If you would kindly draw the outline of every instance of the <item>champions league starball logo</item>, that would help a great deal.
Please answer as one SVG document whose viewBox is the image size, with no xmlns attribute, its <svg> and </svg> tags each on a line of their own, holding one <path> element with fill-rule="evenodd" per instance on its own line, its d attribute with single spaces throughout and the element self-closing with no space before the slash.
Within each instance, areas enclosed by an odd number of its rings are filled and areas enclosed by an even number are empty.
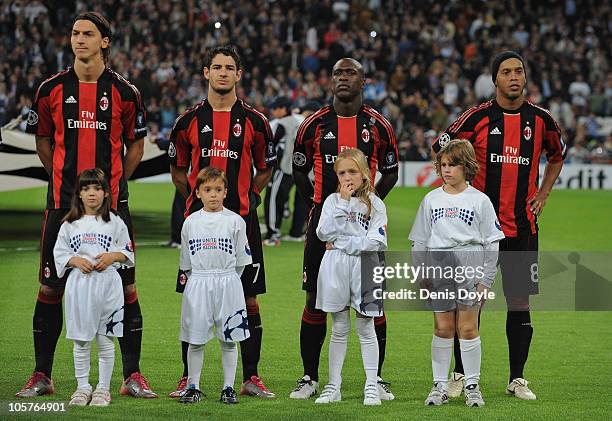
<svg viewBox="0 0 612 421">
<path fill-rule="evenodd" d="M 295 152 L 293 155 L 293 163 L 297 166 L 301 167 L 305 165 L 306 163 L 306 157 L 303 153 L 299 152 Z"/>
<path fill-rule="evenodd" d="M 246 338 L 246 333 L 249 329 L 248 320 L 246 316 L 246 312 L 244 309 L 240 309 L 228 317 L 223 325 L 223 329 L 224 339 L 227 341 L 233 341 L 234 339 L 232 336 L 233 332 L 237 330 L 242 330 L 242 335 L 236 338 L 237 339 Z"/>
<path fill-rule="evenodd" d="M 34 110 L 30 110 L 28 114 L 27 123 L 29 125 L 35 125 L 38 123 L 39 119 L 38 115 Z"/>
<path fill-rule="evenodd" d="M 170 158 L 174 158 L 176 155 L 176 149 L 173 142 L 170 142 L 168 150 L 168 155 Z"/>
</svg>

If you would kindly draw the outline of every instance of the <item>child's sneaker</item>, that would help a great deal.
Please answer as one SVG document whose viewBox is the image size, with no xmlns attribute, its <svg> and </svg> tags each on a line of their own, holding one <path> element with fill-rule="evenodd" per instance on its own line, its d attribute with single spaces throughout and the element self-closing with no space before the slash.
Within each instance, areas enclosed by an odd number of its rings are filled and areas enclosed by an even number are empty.
<svg viewBox="0 0 612 421">
<path fill-rule="evenodd" d="M 324 388 L 319 397 L 315 401 L 316 404 L 326 404 L 334 402 L 337 402 L 341 401 L 341 396 L 340 389 L 335 385 L 331 384 L 327 384 Z"/>
<path fill-rule="evenodd" d="M 434 384 L 426 400 L 425 401 L 425 405 L 432 406 L 439 406 L 448 403 L 449 398 L 447 393 L 438 383 L 434 383 Z"/>
<path fill-rule="evenodd" d="M 468 407 L 481 407 L 485 405 L 480 389 L 478 384 L 472 384 L 466 386 L 464 392 L 465 398 L 465 402 Z"/>
<path fill-rule="evenodd" d="M 111 401 L 111 396 L 109 390 L 103 389 L 97 389 L 93 392 L 89 406 L 104 407 L 108 406 Z"/>
<path fill-rule="evenodd" d="M 179 399 L 178 402 L 182 404 L 190 404 L 200 402 L 203 397 L 205 397 L 205 395 L 199 390 L 194 387 L 192 389 L 191 387 L 185 391 Z"/>
<path fill-rule="evenodd" d="M 236 391 L 233 388 L 228 386 L 222 390 L 220 398 L 220 401 L 226 404 L 236 404 L 238 403 Z"/>
<path fill-rule="evenodd" d="M 77 389 L 72 395 L 70 400 L 68 404 L 70 406 L 86 406 L 90 403 L 92 396 L 92 391 L 87 389 Z"/>
<path fill-rule="evenodd" d="M 366 384 L 364 391 L 364 397 L 363 404 L 367 406 L 374 406 L 381 405 L 381 399 L 379 395 L 378 386 L 377 384 Z"/>
</svg>

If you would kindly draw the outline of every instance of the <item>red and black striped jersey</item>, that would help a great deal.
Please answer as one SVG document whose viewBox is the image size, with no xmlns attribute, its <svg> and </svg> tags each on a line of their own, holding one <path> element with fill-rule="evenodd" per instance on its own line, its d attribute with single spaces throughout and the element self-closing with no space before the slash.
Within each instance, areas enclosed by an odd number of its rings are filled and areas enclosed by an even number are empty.
<svg viewBox="0 0 612 421">
<path fill-rule="evenodd" d="M 195 106 L 187 110 L 177 119 L 170 135 L 170 142 L 168 153 L 172 166 L 191 169 L 188 177 L 191 193 L 186 203 L 187 215 L 202 208 L 202 203 L 196 196 L 194 188 L 198 172 L 205 167 L 210 166 L 223 170 L 228 180 L 227 196 L 224 202 L 225 207 L 245 217 L 260 204 L 259 192 L 253 183 L 254 169 L 261 171 L 276 165 L 276 151 L 271 130 L 267 118 L 262 114 L 238 98 L 230 111 L 215 111 L 206 99 Z"/>
<path fill-rule="evenodd" d="M 435 153 L 452 139 L 466 139 L 472 142 L 480 168 L 471 185 L 486 194 L 492 202 L 506 236 L 513 237 L 535 234 L 538 230 L 536 217 L 530 210 L 529 202 L 537 192 L 539 180 L 539 166 L 542 150 L 546 150 L 546 157 L 549 162 L 560 162 L 565 158 L 566 146 L 561 137 L 561 132 L 556 122 L 548 111 L 528 101 L 516 110 L 506 110 L 501 108 L 494 99 L 466 111 L 437 138 L 432 146 Z"/>
<path fill-rule="evenodd" d="M 373 183 L 378 169 L 382 174 L 398 172 L 398 151 L 396 138 L 391 125 L 382 115 L 372 108 L 363 104 L 355 117 L 339 117 L 332 106 L 326 106 L 310 116 L 301 124 L 295 142 L 293 157 L 293 170 L 307 173 L 314 169 L 314 203 L 319 204 L 323 203 L 328 196 L 337 190 L 338 179 L 333 167 L 338 154 L 344 149 L 356 148 L 362 151 L 367 158 Z"/>
<path fill-rule="evenodd" d="M 38 89 L 28 117 L 26 132 L 42 137 L 50 137 L 53 150 L 53 158 L 47 197 L 47 209 L 63 209 L 70 208 L 71 202 L 78 176 L 83 170 L 97 167 L 103 170 L 111 188 L 113 209 L 125 209 L 128 205 L 128 188 L 124 173 L 123 161 L 125 143 L 142 138 L 146 135 L 146 111 L 139 92 L 136 87 L 111 69 L 106 68 L 97 81 L 93 83 L 80 82 L 73 68 L 68 68 L 43 82 Z"/>
</svg>

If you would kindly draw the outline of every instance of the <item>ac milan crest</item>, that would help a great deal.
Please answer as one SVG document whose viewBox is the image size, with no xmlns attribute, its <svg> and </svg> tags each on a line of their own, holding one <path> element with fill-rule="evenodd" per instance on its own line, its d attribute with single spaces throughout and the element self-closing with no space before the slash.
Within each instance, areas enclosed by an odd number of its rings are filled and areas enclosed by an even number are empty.
<svg viewBox="0 0 612 421">
<path fill-rule="evenodd" d="M 370 139 L 370 133 L 368 129 L 364 128 L 361 133 L 361 138 L 363 142 L 368 143 Z"/>
<path fill-rule="evenodd" d="M 49 266 L 45 266 L 44 269 L 44 277 L 48 279 L 49 277 L 50 279 L 51 273 Z"/>
<path fill-rule="evenodd" d="M 233 133 L 235 137 L 239 137 L 240 136 L 242 132 L 242 128 L 240 124 L 238 123 L 236 123 L 233 127 Z"/>
<path fill-rule="evenodd" d="M 526 126 L 523 131 L 523 136 L 527 141 L 531 139 L 532 135 L 532 129 L 528 126 Z"/>
<path fill-rule="evenodd" d="M 179 281 L 180 285 L 185 285 L 187 281 L 187 276 L 183 273 L 181 273 L 179 277 Z"/>
<path fill-rule="evenodd" d="M 99 104 L 99 106 L 102 111 L 106 111 L 107 110 L 109 105 L 109 101 L 107 97 L 105 96 L 104 96 L 100 99 Z"/>
</svg>

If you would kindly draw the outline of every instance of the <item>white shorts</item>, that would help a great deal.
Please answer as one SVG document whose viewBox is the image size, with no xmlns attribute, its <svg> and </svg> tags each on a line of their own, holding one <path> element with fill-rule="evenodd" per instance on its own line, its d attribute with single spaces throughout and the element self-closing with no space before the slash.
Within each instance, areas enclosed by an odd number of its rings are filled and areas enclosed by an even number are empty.
<svg viewBox="0 0 612 421">
<path fill-rule="evenodd" d="M 219 340 L 226 342 L 238 342 L 247 339 L 250 335 L 243 289 L 241 279 L 234 269 L 222 271 L 193 271 L 183 292 L 180 340 L 195 345 L 205 344 L 213 338 L 213 326 Z"/>
<path fill-rule="evenodd" d="M 88 274 L 84 274 L 78 269 L 73 269 L 67 280 L 65 290 L 66 339 L 86 341 L 92 341 L 97 333 L 108 336 L 123 337 L 124 301 L 123 288 L 121 278 L 115 268 L 110 267 L 103 272 L 92 271 Z"/>
<path fill-rule="evenodd" d="M 455 310 L 459 304 L 469 308 L 479 309 L 479 301 L 469 297 L 476 292 L 476 286 L 479 280 L 476 276 L 476 268 L 484 266 L 484 252 L 482 246 L 471 246 L 459 249 L 443 250 L 433 250 L 427 253 L 427 264 L 432 267 L 445 268 L 451 267 L 454 269 L 456 276 L 451 278 L 444 278 L 436 277 L 429 279 L 428 286 L 429 290 L 438 294 L 437 297 L 428 301 L 428 307 L 435 312 L 446 312 Z"/>
<path fill-rule="evenodd" d="M 373 290 L 362 291 L 361 272 L 361 256 L 348 255 L 341 250 L 326 250 L 321 262 L 317 282 L 317 294 L 315 307 L 326 312 L 339 312 L 350 306 L 363 315 L 370 317 L 377 317 L 383 315 L 383 305 L 382 300 L 373 298 Z"/>
</svg>

